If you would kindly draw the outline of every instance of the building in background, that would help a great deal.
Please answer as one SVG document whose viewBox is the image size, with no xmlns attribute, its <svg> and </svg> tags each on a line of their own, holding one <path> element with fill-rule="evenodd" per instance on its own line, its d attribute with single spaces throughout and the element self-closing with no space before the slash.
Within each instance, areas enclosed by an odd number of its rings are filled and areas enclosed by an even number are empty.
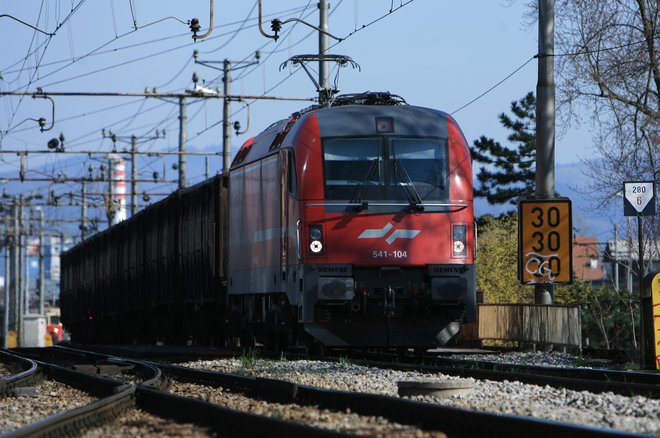
<svg viewBox="0 0 660 438">
<path fill-rule="evenodd" d="M 73 240 L 70 238 L 64 238 L 57 236 L 46 237 L 43 250 L 44 280 L 44 299 L 46 304 L 53 306 L 59 305 L 60 273 L 60 254 L 73 246 Z M 40 256 L 39 251 L 39 238 L 29 238 L 27 245 L 27 283 L 28 287 L 27 292 L 27 303 L 29 303 L 29 310 L 33 312 L 38 312 L 40 284 L 39 261 Z"/>
<path fill-rule="evenodd" d="M 575 279 L 591 283 L 595 285 L 602 285 L 606 277 L 606 271 L 601 259 L 601 254 L 599 250 L 596 237 L 579 237 L 575 236 L 573 240 L 573 253 L 572 257 L 573 267 L 573 274 Z"/>
<path fill-rule="evenodd" d="M 637 290 L 638 286 L 638 274 L 639 248 L 637 240 L 620 240 L 608 240 L 606 248 L 603 256 L 603 260 L 606 270 L 606 280 L 608 284 L 618 289 L 625 289 L 630 291 Z M 644 242 L 644 260 L 645 272 L 649 273 L 660 270 L 660 240 Z"/>
</svg>

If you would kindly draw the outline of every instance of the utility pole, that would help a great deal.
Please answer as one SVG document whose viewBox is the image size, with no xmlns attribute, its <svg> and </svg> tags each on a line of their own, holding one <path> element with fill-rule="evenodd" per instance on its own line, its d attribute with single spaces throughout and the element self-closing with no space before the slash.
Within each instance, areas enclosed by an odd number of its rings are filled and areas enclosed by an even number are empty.
<svg viewBox="0 0 660 438">
<path fill-rule="evenodd" d="M 137 139 L 135 135 L 132 135 L 131 138 L 131 216 L 136 215 L 138 203 L 137 198 L 137 164 L 136 160 L 137 146 Z"/>
<path fill-rule="evenodd" d="M 18 325 L 18 338 L 20 346 L 24 345 L 24 314 L 25 308 L 24 303 L 25 293 L 24 289 L 25 277 L 25 259 L 23 228 L 23 210 L 24 198 L 22 194 L 19 197 L 17 229 L 18 243 L 18 271 L 17 275 L 18 285 L 17 297 Z"/>
<path fill-rule="evenodd" d="M 231 71 L 245 68 L 258 63 L 260 58 L 259 51 L 255 52 L 255 61 L 232 61 L 226 58 L 222 61 L 206 61 L 198 59 L 199 55 L 196 50 L 193 55 L 195 63 L 218 70 L 221 69 L 213 65 L 222 62 L 223 66 L 222 70 L 223 74 L 223 133 L 223 171 L 228 170 L 231 164 L 231 122 L 230 118 L 231 114 L 231 100 L 243 100 L 245 96 L 230 96 L 231 80 Z M 205 93 L 205 95 L 212 95 L 216 91 L 201 88 L 200 91 Z M 198 78 L 196 72 L 193 76 L 193 80 L 196 86 Z"/>
<path fill-rule="evenodd" d="M 20 266 L 20 229 L 19 208 L 19 204 L 14 203 L 14 222 L 13 259 L 13 298 L 12 302 L 13 306 L 13 323 L 17 336 L 20 331 L 20 279 L 21 275 Z"/>
<path fill-rule="evenodd" d="M 179 150 L 180 153 L 179 158 L 179 175 L 178 188 L 181 189 L 185 188 L 186 184 L 186 157 L 185 153 L 186 145 L 185 147 L 186 139 L 186 125 L 187 121 L 185 96 L 181 96 L 179 99 Z"/>
<path fill-rule="evenodd" d="M 87 190 L 86 181 L 82 181 L 82 194 L 81 192 L 82 197 L 81 208 L 81 238 L 84 242 L 87 236 L 87 205 L 86 200 Z"/>
<path fill-rule="evenodd" d="M 114 201 L 114 190 L 113 185 L 114 165 L 114 161 L 109 157 L 108 164 L 108 195 L 106 198 L 106 213 L 108 221 L 108 226 L 112 226 L 115 222 L 114 221 L 115 212 Z"/>
<path fill-rule="evenodd" d="M 5 215 L 5 227 L 7 234 L 5 238 L 5 250 L 4 255 L 5 277 L 4 300 L 3 325 L 3 330 L 2 334 L 3 338 L 3 348 L 8 349 L 8 342 L 10 298 L 10 287 L 13 275 L 11 272 L 9 252 L 10 248 L 11 237 L 9 235 L 9 217 Z"/>
<path fill-rule="evenodd" d="M 536 183 L 535 194 L 537 199 L 552 199 L 555 195 L 555 177 L 554 173 L 555 161 L 555 94 L 554 71 L 554 0 L 539 0 L 538 60 L 538 80 L 536 90 L 537 95 L 536 112 Z M 553 304 L 553 285 L 545 284 L 536 284 L 535 289 L 535 304 Z"/>
<path fill-rule="evenodd" d="M 323 55 L 326 55 L 328 48 L 328 12 L 329 6 L 327 0 L 319 0 L 319 4 L 318 4 L 320 16 L 319 25 L 321 32 L 319 32 L 319 57 L 321 58 L 319 61 L 319 103 L 322 103 L 328 100 L 330 92 L 329 89 L 328 80 L 327 61 L 322 59 Z"/>
<path fill-rule="evenodd" d="M 231 75 L 231 60 L 225 59 L 223 63 L 223 92 L 225 96 L 223 100 L 223 171 L 228 171 L 231 164 L 231 137 L 230 130 L 231 123 L 230 119 L 231 103 L 230 93 Z"/>
<path fill-rule="evenodd" d="M 44 233 L 44 213 L 42 208 L 38 207 L 40 228 L 39 235 L 39 314 L 44 315 L 44 306 L 45 284 L 45 261 L 44 246 L 45 242 Z"/>
</svg>

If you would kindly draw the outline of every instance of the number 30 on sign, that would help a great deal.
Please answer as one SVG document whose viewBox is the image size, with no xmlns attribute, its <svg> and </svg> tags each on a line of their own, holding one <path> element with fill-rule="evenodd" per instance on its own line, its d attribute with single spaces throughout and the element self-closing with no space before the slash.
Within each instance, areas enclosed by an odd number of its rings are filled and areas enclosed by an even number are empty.
<svg viewBox="0 0 660 438">
<path fill-rule="evenodd" d="M 522 284 L 566 284 L 572 282 L 572 222 L 571 201 L 567 198 L 558 198 L 550 200 L 524 199 L 519 202 L 518 211 L 519 218 L 518 253 L 518 277 Z"/>
</svg>

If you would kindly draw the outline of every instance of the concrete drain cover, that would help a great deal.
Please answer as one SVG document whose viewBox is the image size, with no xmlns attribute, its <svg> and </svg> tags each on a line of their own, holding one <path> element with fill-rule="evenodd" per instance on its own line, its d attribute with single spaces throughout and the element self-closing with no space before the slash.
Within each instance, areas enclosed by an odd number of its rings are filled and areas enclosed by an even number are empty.
<svg viewBox="0 0 660 438">
<path fill-rule="evenodd" d="M 470 380 L 460 379 L 455 380 L 435 381 L 401 381 L 397 382 L 398 388 L 398 394 L 401 396 L 411 396 L 418 395 L 439 397 L 455 395 L 461 395 L 471 393 L 474 388 L 474 382 Z"/>
</svg>

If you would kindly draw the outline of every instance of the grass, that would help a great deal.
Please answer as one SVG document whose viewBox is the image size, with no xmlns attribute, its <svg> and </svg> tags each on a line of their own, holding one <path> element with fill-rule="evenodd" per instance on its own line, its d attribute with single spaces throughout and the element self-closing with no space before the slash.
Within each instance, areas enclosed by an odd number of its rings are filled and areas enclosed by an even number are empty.
<svg viewBox="0 0 660 438">
<path fill-rule="evenodd" d="M 254 367 L 259 359 L 259 355 L 257 350 L 253 346 L 244 350 L 240 360 L 242 368 L 254 368 Z"/>
</svg>

